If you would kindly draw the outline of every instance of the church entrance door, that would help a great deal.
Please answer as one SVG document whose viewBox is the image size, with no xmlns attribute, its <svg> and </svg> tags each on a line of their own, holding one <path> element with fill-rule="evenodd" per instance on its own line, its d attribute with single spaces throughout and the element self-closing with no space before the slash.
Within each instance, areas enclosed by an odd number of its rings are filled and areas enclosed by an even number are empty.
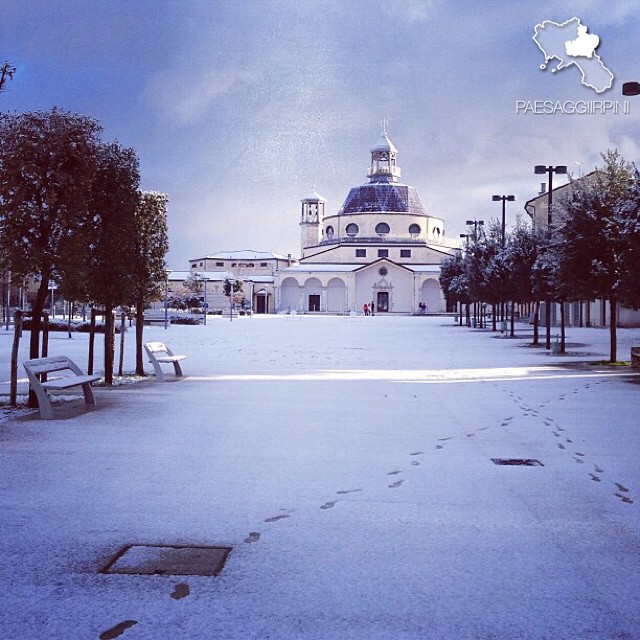
<svg viewBox="0 0 640 640">
<path fill-rule="evenodd" d="M 378 312 L 388 312 L 389 308 L 389 294 L 387 291 L 377 292 L 377 303 L 376 307 Z"/>
<path fill-rule="evenodd" d="M 309 311 L 320 311 L 320 295 L 312 294 L 310 295 L 309 296 Z"/>
</svg>

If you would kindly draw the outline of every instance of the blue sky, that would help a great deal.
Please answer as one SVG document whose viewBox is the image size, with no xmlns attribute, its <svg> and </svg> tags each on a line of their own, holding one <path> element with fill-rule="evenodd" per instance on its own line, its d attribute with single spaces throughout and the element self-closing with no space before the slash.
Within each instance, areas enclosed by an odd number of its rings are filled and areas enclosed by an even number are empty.
<svg viewBox="0 0 640 640">
<path fill-rule="evenodd" d="M 185 269 L 189 259 L 222 250 L 251 249 L 300 255 L 299 200 L 315 188 L 328 200 L 327 212 L 337 213 L 351 187 L 366 182 L 370 148 L 378 141 L 381 120 L 386 117 L 405 182 L 416 187 L 428 211 L 445 219 L 446 235 L 458 237 L 467 218 L 498 219 L 501 205 L 490 200 L 493 194 L 515 194 L 519 201 L 507 208 L 509 223 L 523 212 L 522 204 L 537 193 L 541 179 L 532 172 L 535 164 L 565 164 L 576 173 L 592 170 L 605 150 L 616 147 L 631 162 L 640 159 L 640 96 L 630 99 L 630 114 L 578 115 L 516 113 L 516 100 L 622 100 L 621 83 L 640 79 L 640 10 L 636 3 L 601 0 L 566 2 L 427 0 L 0 0 L 0 62 L 10 60 L 18 70 L 0 99 L 0 111 L 31 111 L 56 106 L 95 117 L 104 127 L 103 137 L 135 148 L 141 160 L 142 187 L 169 193 L 170 269 Z M 544 57 L 532 40 L 534 25 L 544 20 L 563 22 L 575 16 L 601 39 L 597 52 L 615 77 L 612 89 L 600 94 L 582 85 L 575 65 L 556 73 L 540 69 Z"/>
</svg>

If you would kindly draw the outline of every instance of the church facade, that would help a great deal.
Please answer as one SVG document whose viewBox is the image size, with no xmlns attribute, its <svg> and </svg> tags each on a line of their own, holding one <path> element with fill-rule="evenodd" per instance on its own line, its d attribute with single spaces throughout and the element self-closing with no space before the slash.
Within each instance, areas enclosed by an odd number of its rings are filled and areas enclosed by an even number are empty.
<svg viewBox="0 0 640 640">
<path fill-rule="evenodd" d="M 416 314 L 447 312 L 447 306 L 439 283 L 440 263 L 459 249 L 459 242 L 445 238 L 444 220 L 427 212 L 415 188 L 399 181 L 401 171 L 397 164 L 397 150 L 384 130 L 380 139 L 371 151 L 371 162 L 367 174 L 368 182 L 350 190 L 341 209 L 336 214 L 327 214 L 325 199 L 315 192 L 301 200 L 300 228 L 301 232 L 301 256 L 298 264 L 279 269 L 275 276 L 275 306 L 278 313 L 361 313 L 365 304 L 374 308 L 376 313 Z"/>
</svg>

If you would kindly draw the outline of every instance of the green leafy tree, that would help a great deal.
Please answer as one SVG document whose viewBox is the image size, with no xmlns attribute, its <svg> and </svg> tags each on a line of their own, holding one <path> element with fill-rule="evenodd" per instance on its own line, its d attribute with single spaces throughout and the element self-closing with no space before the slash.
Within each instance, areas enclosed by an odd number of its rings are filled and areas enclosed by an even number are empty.
<svg viewBox="0 0 640 640">
<path fill-rule="evenodd" d="M 615 362 L 617 358 L 617 308 L 620 295 L 624 295 L 625 274 L 628 268 L 629 239 L 621 220 L 621 212 L 627 209 L 634 192 L 634 167 L 623 159 L 616 151 L 609 151 L 602 155 L 605 165 L 592 182 L 575 181 L 568 195 L 559 203 L 563 213 L 563 220 L 556 249 L 559 255 L 559 279 L 564 289 L 571 292 L 572 297 L 586 299 L 600 298 L 609 300 L 610 314 L 610 361 Z"/>
<path fill-rule="evenodd" d="M 136 313 L 136 375 L 144 375 L 143 347 L 144 308 L 148 303 L 162 298 L 167 277 L 165 257 L 169 247 L 168 238 L 167 211 L 168 195 L 157 192 L 148 191 L 140 193 L 135 215 L 134 245 L 133 256 L 134 263 L 133 278 L 133 297 Z"/>
<path fill-rule="evenodd" d="M 113 381 L 114 349 L 114 311 L 118 305 L 125 304 L 134 297 L 135 261 L 136 215 L 140 201 L 139 186 L 139 165 L 137 155 L 133 149 L 121 147 L 118 143 L 101 144 L 98 153 L 98 168 L 94 179 L 90 212 L 94 233 L 93 239 L 88 248 L 84 272 L 86 280 L 88 298 L 104 307 L 105 316 L 104 359 L 105 383 L 109 386 Z"/>
<path fill-rule="evenodd" d="M 59 281 L 62 271 L 72 271 L 78 249 L 83 244 L 93 182 L 97 169 L 98 136 L 101 129 L 98 123 L 90 118 L 54 108 L 50 111 L 19 114 L 5 114 L 0 117 L 0 256 L 1 266 L 10 271 L 15 282 L 31 277 L 39 283 L 32 309 L 33 319 L 30 341 L 30 358 L 39 357 L 40 320 L 48 293 L 49 280 Z"/>
<path fill-rule="evenodd" d="M 456 254 L 443 260 L 440 266 L 440 272 L 439 281 L 445 297 L 448 301 L 456 302 L 461 305 L 464 304 L 468 305 L 470 300 L 469 295 L 466 262 L 465 258 L 461 252 L 457 252 Z"/>
<path fill-rule="evenodd" d="M 537 232 L 523 225 L 519 225 L 510 233 L 504 253 L 511 282 L 511 293 L 513 302 L 523 304 L 531 302 L 534 298 L 533 270 L 537 259 L 543 237 Z M 538 309 L 536 308 L 533 321 L 534 333 L 533 343 L 538 344 L 539 340 Z M 512 335 L 513 333 L 513 314 L 512 316 Z"/>
<path fill-rule="evenodd" d="M 620 237 L 622 244 L 621 257 L 624 267 L 620 275 L 620 281 L 618 291 L 620 302 L 635 309 L 640 309 L 640 172 L 635 168 L 632 174 L 633 179 L 628 198 L 622 200 L 618 209 L 617 216 L 620 227 Z"/>
</svg>

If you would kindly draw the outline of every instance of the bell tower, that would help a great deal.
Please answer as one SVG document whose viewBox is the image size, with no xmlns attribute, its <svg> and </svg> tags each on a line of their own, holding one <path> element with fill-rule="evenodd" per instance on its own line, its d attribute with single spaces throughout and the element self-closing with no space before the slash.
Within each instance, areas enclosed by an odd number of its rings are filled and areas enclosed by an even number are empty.
<svg viewBox="0 0 640 640">
<path fill-rule="evenodd" d="M 316 246 L 320 243 L 323 217 L 326 200 L 314 191 L 311 195 L 301 200 L 301 219 L 300 223 L 301 231 L 301 246 L 302 250 L 308 247 Z"/>
<path fill-rule="evenodd" d="M 390 140 L 387 134 L 386 120 L 382 122 L 383 129 L 380 139 L 371 151 L 371 166 L 367 173 L 371 183 L 390 182 L 397 182 L 401 175 L 401 171 L 397 164 L 397 149 Z"/>
</svg>

